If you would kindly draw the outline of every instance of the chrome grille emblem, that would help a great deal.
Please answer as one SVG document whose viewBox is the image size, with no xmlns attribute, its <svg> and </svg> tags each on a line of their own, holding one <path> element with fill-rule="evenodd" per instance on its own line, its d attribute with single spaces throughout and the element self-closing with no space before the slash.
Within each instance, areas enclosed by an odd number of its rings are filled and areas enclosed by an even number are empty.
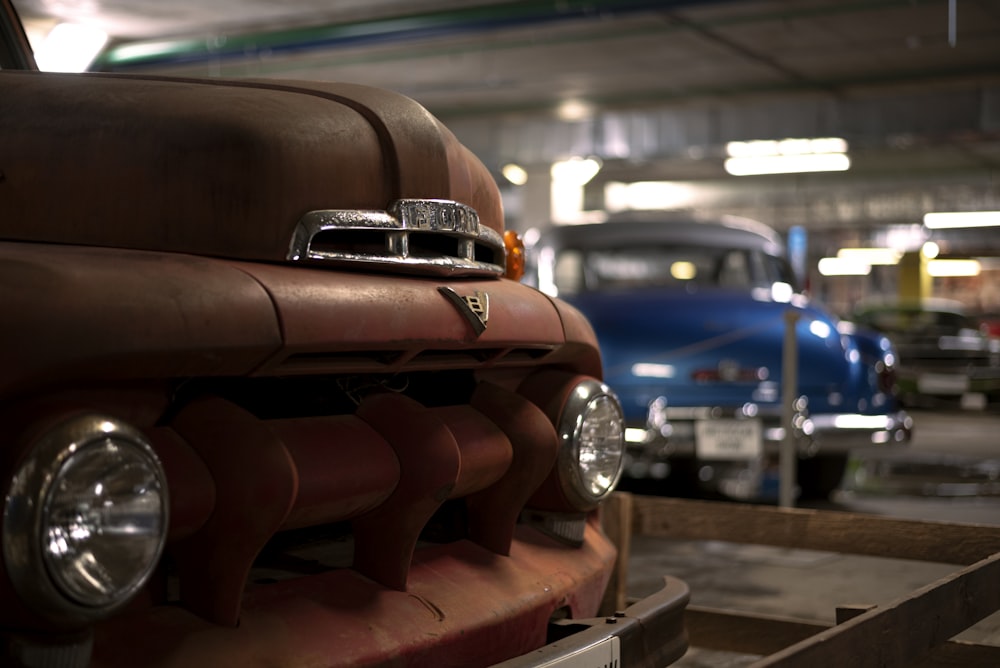
<svg viewBox="0 0 1000 668">
<path fill-rule="evenodd" d="M 482 291 L 476 291 L 472 295 L 462 296 L 450 287 L 439 287 L 439 291 L 449 299 L 467 319 L 478 337 L 486 330 L 489 314 L 489 301 L 488 294 Z"/>
<path fill-rule="evenodd" d="M 501 234 L 489 227 L 481 224 L 477 212 L 472 208 L 456 201 L 428 199 L 401 199 L 391 203 L 387 210 L 319 210 L 306 213 L 295 228 L 286 259 L 297 262 L 331 263 L 342 265 L 360 264 L 395 272 L 449 276 L 503 276 L 506 266 L 506 252 Z"/>
</svg>

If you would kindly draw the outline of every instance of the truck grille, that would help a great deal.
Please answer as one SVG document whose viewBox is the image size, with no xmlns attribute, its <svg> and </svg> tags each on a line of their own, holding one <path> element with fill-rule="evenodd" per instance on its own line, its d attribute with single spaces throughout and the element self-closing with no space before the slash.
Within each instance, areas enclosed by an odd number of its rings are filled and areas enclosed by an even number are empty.
<svg viewBox="0 0 1000 668">
<path fill-rule="evenodd" d="M 189 381 L 174 395 L 175 415 L 149 434 L 170 476 L 187 483 L 171 487 L 172 530 L 165 561 L 168 578 L 162 595 L 206 619 L 224 625 L 235 625 L 241 605 L 264 594 L 257 589 L 275 583 L 347 568 L 391 589 L 404 590 L 414 552 L 427 545 L 469 540 L 499 555 L 507 554 L 522 510 L 548 476 L 560 445 L 555 429 L 545 411 L 517 393 L 478 378 L 467 370 L 429 372 Z M 185 453 L 191 447 L 204 463 L 204 469 Z"/>
<path fill-rule="evenodd" d="M 503 239 L 496 231 L 481 224 L 475 209 L 449 200 L 404 199 L 393 202 L 387 211 L 365 210 L 319 210 L 306 213 L 297 225 L 291 241 L 287 258 L 292 261 L 342 265 L 356 265 L 406 273 L 449 276 L 502 276 L 505 271 L 506 259 Z"/>
</svg>

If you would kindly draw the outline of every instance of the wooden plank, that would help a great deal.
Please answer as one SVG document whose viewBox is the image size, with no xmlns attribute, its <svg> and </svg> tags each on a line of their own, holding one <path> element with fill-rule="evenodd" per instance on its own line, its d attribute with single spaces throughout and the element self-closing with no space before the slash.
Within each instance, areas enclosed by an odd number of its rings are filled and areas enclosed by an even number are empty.
<svg viewBox="0 0 1000 668">
<path fill-rule="evenodd" d="M 835 612 L 835 624 L 841 624 L 860 615 L 875 609 L 878 606 L 867 604 L 863 605 L 845 605 L 837 606 Z"/>
<path fill-rule="evenodd" d="M 839 668 L 846 665 L 855 668 L 910 668 L 932 656 L 932 650 L 1000 608 L 1000 554 L 995 554 L 888 605 L 860 615 L 753 663 L 751 668 Z"/>
<path fill-rule="evenodd" d="M 761 614 L 689 605 L 684 613 L 690 646 L 747 655 L 765 656 L 771 655 L 795 644 L 812 638 L 816 634 L 831 628 L 828 624 Z M 1000 647 L 959 641 L 949 641 L 933 649 L 930 656 L 914 664 L 912 668 L 968 668 L 972 666 L 1000 666 Z"/>
<path fill-rule="evenodd" d="M 916 664 L 913 668 L 968 668 L 976 666 L 984 667 L 991 666 L 1000 666 L 1000 647 L 956 641 L 951 641 L 934 650 L 929 658 Z"/>
<path fill-rule="evenodd" d="M 688 604 L 684 618 L 690 646 L 753 655 L 765 655 L 772 654 L 811 637 L 820 632 L 830 628 L 829 624 L 740 611 L 719 609 Z"/>
<path fill-rule="evenodd" d="M 762 656 L 751 668 L 837 668 L 847 665 L 857 668 L 951 668 L 1000 665 L 1000 647 L 953 641 L 954 637 L 1000 608 L 1000 526 L 893 519 L 860 514 L 654 497 L 637 496 L 632 499 L 632 532 L 680 540 L 713 540 L 968 565 L 963 569 L 883 607 L 843 606 L 837 610 L 839 624 L 831 626 L 816 622 L 749 613 L 689 606 L 684 616 L 691 646 Z"/>
<path fill-rule="evenodd" d="M 633 499 L 633 533 L 682 540 L 714 540 L 768 545 L 772 546 L 965 565 L 972 564 L 1000 551 L 1000 527 L 980 524 L 908 520 L 837 511 L 786 508 L 716 501 L 705 501 L 636 495 Z"/>
</svg>

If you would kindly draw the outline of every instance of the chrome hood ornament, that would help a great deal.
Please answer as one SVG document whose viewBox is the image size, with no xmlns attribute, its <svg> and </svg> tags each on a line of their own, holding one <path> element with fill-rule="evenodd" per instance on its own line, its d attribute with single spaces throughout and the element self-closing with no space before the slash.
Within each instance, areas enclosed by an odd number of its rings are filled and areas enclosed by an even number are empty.
<svg viewBox="0 0 1000 668">
<path fill-rule="evenodd" d="M 477 336 L 481 335 L 486 329 L 489 315 L 489 299 L 488 294 L 482 291 L 475 291 L 472 295 L 462 296 L 450 287 L 438 287 L 439 291 L 455 305 L 460 313 L 464 315 L 474 330 Z"/>
</svg>

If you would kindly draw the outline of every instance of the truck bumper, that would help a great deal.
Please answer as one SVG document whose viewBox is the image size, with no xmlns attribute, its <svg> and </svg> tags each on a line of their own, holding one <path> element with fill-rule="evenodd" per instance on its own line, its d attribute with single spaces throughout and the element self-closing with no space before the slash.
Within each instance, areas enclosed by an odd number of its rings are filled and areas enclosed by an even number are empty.
<svg viewBox="0 0 1000 668">
<path fill-rule="evenodd" d="M 214 625 L 175 605 L 157 605 L 133 612 L 96 627 L 90 668 L 118 668 L 140 665 L 150 668 L 261 668 L 277 666 L 296 668 L 383 666 L 424 666 L 465 668 L 487 666 L 515 657 L 530 656 L 553 639 L 553 627 L 572 632 L 598 610 L 616 555 L 615 546 L 593 522 L 588 521 L 582 546 L 566 546 L 524 526 L 518 527 L 509 557 L 493 554 L 467 541 L 419 549 L 406 591 L 389 590 L 347 568 L 250 588 L 237 627 Z M 627 609 L 622 616 L 559 640 L 558 648 L 584 649 L 615 636 L 623 660 L 646 655 L 673 657 L 686 645 L 681 618 L 687 599 L 687 587 L 673 582 L 664 593 Z M 552 655 L 547 647 L 538 660 Z M 558 624 L 551 620 L 570 618 Z"/>
<path fill-rule="evenodd" d="M 557 623 L 562 632 L 572 631 L 572 634 L 525 655 L 496 664 L 491 668 L 568 668 L 580 666 L 620 666 L 624 668 L 659 668 L 668 665 L 683 656 L 687 649 L 687 637 L 683 622 L 683 614 L 690 595 L 687 585 L 675 578 L 665 577 L 662 589 L 611 616 L 586 620 L 576 620 Z"/>
</svg>

